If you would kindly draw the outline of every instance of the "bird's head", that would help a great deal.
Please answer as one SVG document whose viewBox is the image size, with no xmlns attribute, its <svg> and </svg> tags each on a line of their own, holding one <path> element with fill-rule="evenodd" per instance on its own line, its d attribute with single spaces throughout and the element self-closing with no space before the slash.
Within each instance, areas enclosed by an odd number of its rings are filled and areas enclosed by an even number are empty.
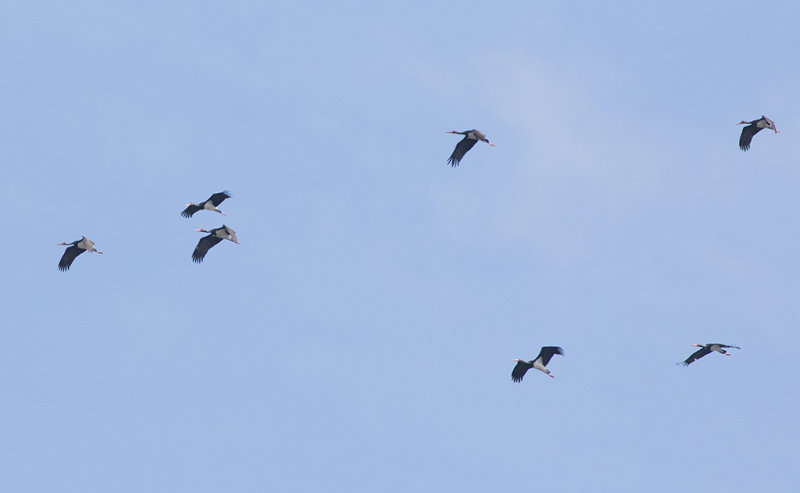
<svg viewBox="0 0 800 493">
<path fill-rule="evenodd" d="M 446 133 L 456 134 L 460 134 L 463 132 L 459 132 L 454 130 L 452 131 L 447 131 Z"/>
<path fill-rule="evenodd" d="M 750 122 L 744 121 L 740 121 L 740 122 L 735 125 L 747 124 Z"/>
<path fill-rule="evenodd" d="M 700 344 L 693 344 L 693 346 L 698 347 L 704 347 L 704 345 Z"/>
<path fill-rule="evenodd" d="M 515 359 L 511 360 L 513 361 L 518 362 L 524 361 L 518 358 Z"/>
</svg>

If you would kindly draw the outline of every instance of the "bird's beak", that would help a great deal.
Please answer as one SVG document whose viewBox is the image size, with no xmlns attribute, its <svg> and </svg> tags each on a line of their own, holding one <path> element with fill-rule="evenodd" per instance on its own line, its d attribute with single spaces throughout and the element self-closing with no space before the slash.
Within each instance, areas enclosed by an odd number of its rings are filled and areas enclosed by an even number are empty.
<svg viewBox="0 0 800 493">
<path fill-rule="evenodd" d="M 745 124 L 748 122 L 745 121 L 740 121 L 740 122 L 735 125 Z"/>
<path fill-rule="evenodd" d="M 68 244 L 63 242 L 58 244 L 60 246 L 64 246 Z"/>
<path fill-rule="evenodd" d="M 184 205 L 188 207 L 189 206 L 195 205 L 192 203 L 188 203 Z"/>
<path fill-rule="evenodd" d="M 201 232 L 205 232 L 205 230 L 203 229 L 194 229 L 194 231 Z"/>
<path fill-rule="evenodd" d="M 456 134 L 458 132 L 454 131 L 447 131 L 446 133 Z"/>
</svg>

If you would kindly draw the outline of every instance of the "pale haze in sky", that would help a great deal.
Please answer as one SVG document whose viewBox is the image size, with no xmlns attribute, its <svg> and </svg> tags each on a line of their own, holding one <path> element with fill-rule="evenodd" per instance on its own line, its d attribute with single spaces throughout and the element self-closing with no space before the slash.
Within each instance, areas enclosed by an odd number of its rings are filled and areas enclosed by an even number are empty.
<svg viewBox="0 0 800 493">
<path fill-rule="evenodd" d="M 0 5 L 0 57 L 3 61 L 0 188 L 3 216 L 0 369 L 0 490 L 11 492 L 444 492 L 557 491 L 562 492 L 795 491 L 800 436 L 796 349 L 800 346 L 800 80 L 797 2 L 98 2 L 10 2 Z M 565 349 L 547 365 L 556 378 L 532 370 L 520 384 L 510 381 L 514 358 L 533 359 L 543 345 Z M 190 260 L 200 232 L 226 224 L 236 231 L 240 245 L 223 240 L 199 265 Z M 496 147 L 478 143 L 455 169 L 446 163 L 460 137 L 444 132 L 479 128 Z M 761 131 L 746 154 L 738 149 L 739 120 L 772 118 L 782 133 Z M 105 254 L 80 255 L 67 273 L 57 269 L 64 246 L 84 234 Z M 707 341 L 742 346 L 730 358 L 713 353 L 685 368 L 675 365 Z M 181 209 L 224 189 L 232 191 L 221 215 L 205 210 L 183 219 Z"/>
</svg>

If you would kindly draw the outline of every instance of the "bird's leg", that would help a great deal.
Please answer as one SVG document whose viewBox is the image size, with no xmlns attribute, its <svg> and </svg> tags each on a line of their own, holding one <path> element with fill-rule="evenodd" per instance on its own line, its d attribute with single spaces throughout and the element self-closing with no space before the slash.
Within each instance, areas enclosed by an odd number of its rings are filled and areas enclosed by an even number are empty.
<svg viewBox="0 0 800 493">
<path fill-rule="evenodd" d="M 548 377 L 549 376 L 552 378 L 556 377 L 551 373 L 548 373 Z"/>
</svg>

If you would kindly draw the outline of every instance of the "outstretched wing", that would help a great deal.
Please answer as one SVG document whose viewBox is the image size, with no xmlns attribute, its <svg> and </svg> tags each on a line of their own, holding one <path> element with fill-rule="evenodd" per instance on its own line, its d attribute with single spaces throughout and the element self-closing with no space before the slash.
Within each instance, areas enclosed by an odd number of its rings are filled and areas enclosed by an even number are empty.
<svg viewBox="0 0 800 493">
<path fill-rule="evenodd" d="M 213 194 L 209 199 L 216 208 L 219 205 L 227 198 L 231 198 L 230 192 L 226 190 L 226 191 L 221 192 Z"/>
<path fill-rule="evenodd" d="M 223 239 L 212 235 L 208 235 L 200 239 L 192 255 L 192 259 L 194 262 L 201 263 L 209 250 L 211 248 L 220 242 Z"/>
<path fill-rule="evenodd" d="M 519 361 L 512 371 L 512 381 L 517 382 L 521 382 L 525 374 L 533 365 L 529 363 L 524 361 Z"/>
<path fill-rule="evenodd" d="M 229 240 L 235 242 L 233 243 L 238 243 L 237 237 L 236 236 L 236 232 L 231 228 L 225 225 L 221 226 L 225 229 Z"/>
<path fill-rule="evenodd" d="M 459 165 L 460 162 L 463 157 L 475 144 L 478 141 L 465 136 L 456 146 L 448 161 L 449 164 L 454 167 Z"/>
<path fill-rule="evenodd" d="M 564 355 L 562 347 L 549 346 L 545 346 L 547 347 L 542 347 L 541 351 L 537 357 L 537 359 L 541 358 L 542 364 L 547 367 L 547 365 L 554 354 Z"/>
<path fill-rule="evenodd" d="M 739 146 L 742 151 L 746 151 L 750 148 L 750 144 L 753 137 L 757 133 L 762 130 L 762 129 L 753 124 L 744 127 L 740 136 Z"/>
<path fill-rule="evenodd" d="M 715 344 L 722 348 L 730 348 L 741 349 L 740 347 L 731 345 L 719 344 Z"/>
<path fill-rule="evenodd" d="M 58 266 L 59 270 L 63 271 L 67 271 L 77 256 L 84 252 L 85 250 L 76 246 L 77 245 L 72 245 L 66 249 L 60 261 Z"/>
<path fill-rule="evenodd" d="M 192 217 L 193 214 L 203 209 L 203 207 L 199 205 L 195 205 L 194 204 L 187 206 L 181 213 L 182 216 L 188 218 Z"/>
<path fill-rule="evenodd" d="M 682 364 L 683 366 L 687 366 L 693 362 L 703 357 L 711 352 L 711 348 L 703 347 L 688 357 Z"/>
</svg>

